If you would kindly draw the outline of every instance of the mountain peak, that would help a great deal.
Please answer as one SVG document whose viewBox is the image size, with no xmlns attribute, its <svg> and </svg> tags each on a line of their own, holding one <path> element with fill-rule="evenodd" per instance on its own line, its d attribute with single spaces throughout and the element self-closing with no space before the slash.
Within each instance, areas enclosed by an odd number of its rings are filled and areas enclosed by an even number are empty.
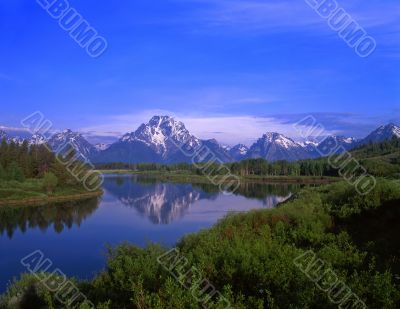
<svg viewBox="0 0 400 309">
<path fill-rule="evenodd" d="M 62 154 L 67 150 L 67 145 L 72 146 L 77 153 L 87 158 L 93 154 L 97 152 L 96 148 L 92 145 L 83 137 L 81 133 L 74 132 L 70 129 L 66 129 L 59 133 L 52 135 L 48 141 L 47 141 L 51 148 L 56 152 Z M 38 137 L 40 142 L 41 141 L 40 137 Z"/>
<path fill-rule="evenodd" d="M 28 141 L 29 145 L 41 145 L 46 143 L 47 141 L 47 140 L 43 135 L 36 133 L 35 135 L 34 133 Z"/>
<path fill-rule="evenodd" d="M 151 118 L 147 124 L 143 124 L 134 132 L 125 134 L 120 140 L 120 142 L 127 143 L 141 143 L 151 148 L 154 152 L 163 157 L 167 157 L 170 152 L 180 151 L 176 146 L 176 144 L 187 144 L 194 148 L 200 145 L 200 140 L 189 133 L 184 124 L 169 116 L 158 116 L 156 115 Z"/>
<path fill-rule="evenodd" d="M 282 136 L 282 134 L 275 132 L 266 132 L 263 136 L 263 137 L 276 138 L 280 136 Z"/>
<path fill-rule="evenodd" d="M 279 133 L 275 132 L 267 132 L 259 139 L 253 144 L 248 152 L 248 156 L 251 158 L 257 158 L 261 157 L 269 161 L 284 160 L 292 161 L 309 157 L 306 151 L 302 146 L 291 139 Z"/>
<path fill-rule="evenodd" d="M 382 129 L 385 131 L 390 131 L 394 133 L 400 137 L 398 134 L 400 131 L 400 127 L 393 123 L 389 123 L 389 124 L 382 126 Z"/>
<path fill-rule="evenodd" d="M 386 124 L 382 124 L 379 128 L 387 128 L 396 127 L 396 124 L 394 122 L 390 122 Z"/>
<path fill-rule="evenodd" d="M 229 153 L 233 159 L 239 161 L 243 159 L 247 156 L 249 149 L 246 145 L 242 144 L 238 144 L 229 149 Z"/>
<path fill-rule="evenodd" d="M 214 138 L 205 140 L 206 142 L 214 144 L 218 144 L 219 145 L 218 141 Z"/>
<path fill-rule="evenodd" d="M 287 149 L 295 147 L 302 147 L 297 143 L 295 142 L 291 139 L 279 133 L 275 132 L 268 132 L 264 134 L 261 139 L 268 143 L 274 143 L 278 144 L 283 147 Z"/>
<path fill-rule="evenodd" d="M 7 138 L 8 137 L 7 133 L 3 130 L 0 130 L 0 139 Z"/>
<path fill-rule="evenodd" d="M 175 121 L 174 118 L 171 117 L 166 115 L 162 116 L 156 115 L 152 117 L 148 123 L 149 125 L 161 127 L 163 123 L 173 121 L 171 122 Z"/>
<path fill-rule="evenodd" d="M 383 125 L 381 126 L 371 133 L 364 139 L 363 139 L 361 143 L 363 144 L 371 142 L 373 143 L 382 142 L 382 141 L 390 139 L 394 137 L 400 138 L 400 127 L 396 125 L 393 123 L 388 123 L 390 124 Z"/>
</svg>

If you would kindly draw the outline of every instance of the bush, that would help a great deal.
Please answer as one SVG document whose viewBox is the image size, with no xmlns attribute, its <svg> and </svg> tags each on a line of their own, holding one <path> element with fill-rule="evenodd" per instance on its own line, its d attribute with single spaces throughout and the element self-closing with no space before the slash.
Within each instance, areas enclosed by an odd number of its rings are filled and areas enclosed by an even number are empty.
<svg viewBox="0 0 400 309">
<path fill-rule="evenodd" d="M 47 173 L 45 173 L 43 179 L 43 186 L 47 192 L 49 194 L 53 193 L 54 189 L 55 189 L 58 183 L 58 179 L 53 173 L 49 172 Z"/>
</svg>

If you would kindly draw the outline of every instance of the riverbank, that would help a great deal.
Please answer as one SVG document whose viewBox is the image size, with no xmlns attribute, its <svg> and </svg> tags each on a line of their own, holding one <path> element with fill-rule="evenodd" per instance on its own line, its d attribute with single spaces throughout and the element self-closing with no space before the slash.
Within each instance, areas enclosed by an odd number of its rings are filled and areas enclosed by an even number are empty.
<svg viewBox="0 0 400 309">
<path fill-rule="evenodd" d="M 77 201 L 89 199 L 101 196 L 104 192 L 100 190 L 93 192 L 87 193 L 83 193 L 71 195 L 59 196 L 48 196 L 36 198 L 30 198 L 15 200 L 0 200 L 0 207 L 3 206 L 35 206 L 44 205 L 52 203 L 57 203 L 73 201 Z"/>
<path fill-rule="evenodd" d="M 10 181 L 6 182 L 0 182 L 0 206 L 18 206 L 22 205 L 26 206 L 33 205 L 45 205 L 51 203 L 82 200 L 100 196 L 104 193 L 101 189 L 93 192 L 87 192 L 84 188 L 72 186 L 56 187 L 52 193 L 47 193 L 44 191 L 42 181 L 39 179 L 30 179 L 23 182 Z"/>
<path fill-rule="evenodd" d="M 155 178 L 162 181 L 179 182 L 206 183 L 211 183 L 207 176 L 174 171 L 172 172 L 150 171 L 119 170 L 99 170 L 99 172 L 105 175 L 115 174 L 120 175 L 142 175 L 140 176 Z M 239 176 L 239 179 L 248 182 L 266 183 L 275 184 L 285 183 L 296 184 L 327 184 L 337 182 L 342 179 L 338 177 L 314 176 L 267 176 L 249 175 L 247 176 Z M 224 181 L 224 177 L 218 175 L 213 181 L 219 183 Z"/>
</svg>

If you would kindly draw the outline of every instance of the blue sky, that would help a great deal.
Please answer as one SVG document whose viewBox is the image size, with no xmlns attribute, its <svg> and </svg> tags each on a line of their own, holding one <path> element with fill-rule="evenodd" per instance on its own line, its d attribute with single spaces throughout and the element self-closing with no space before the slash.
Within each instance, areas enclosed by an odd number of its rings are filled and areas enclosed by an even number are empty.
<svg viewBox="0 0 400 309">
<path fill-rule="evenodd" d="M 290 124 L 311 113 L 331 132 L 348 135 L 362 136 L 379 125 L 388 122 L 400 123 L 400 3 L 395 0 L 342 0 L 337 2 L 377 41 L 377 50 L 368 58 L 360 58 L 304 0 L 190 0 L 118 1 L 70 0 L 69 3 L 108 41 L 108 49 L 100 58 L 92 59 L 35 1 L 7 0 L 0 3 L 0 99 L 1 105 L 0 126 L 19 127 L 21 119 L 38 109 L 60 129 L 68 128 L 81 131 L 94 140 L 99 136 L 115 136 L 135 129 L 155 114 L 169 114 L 184 122 L 191 131 L 202 138 L 214 138 L 229 144 L 240 142 L 248 143 L 267 131 L 278 131 L 293 137 L 296 133 Z"/>
</svg>

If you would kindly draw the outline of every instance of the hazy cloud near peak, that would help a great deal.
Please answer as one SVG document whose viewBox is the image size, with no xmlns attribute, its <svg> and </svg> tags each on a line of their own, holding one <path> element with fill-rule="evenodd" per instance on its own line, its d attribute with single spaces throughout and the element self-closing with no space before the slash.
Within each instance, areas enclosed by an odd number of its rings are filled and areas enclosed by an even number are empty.
<svg viewBox="0 0 400 309">
<path fill-rule="evenodd" d="M 81 131 L 89 132 L 97 132 L 92 134 L 110 138 L 117 135 L 112 132 L 122 132 L 117 136 L 119 137 L 125 133 L 134 131 L 143 123 L 147 123 L 152 116 L 157 115 L 168 115 L 175 118 L 175 120 L 183 122 L 188 130 L 196 136 L 202 139 L 209 139 L 214 138 L 223 144 L 232 145 L 242 143 L 249 146 L 266 132 L 278 132 L 296 140 L 302 139 L 301 133 L 295 128 L 294 124 L 311 115 L 316 121 L 324 127 L 326 135 L 332 134 L 350 136 L 360 138 L 364 137 L 379 126 L 391 122 L 400 124 L 400 117 L 392 117 L 394 115 L 368 116 L 352 113 L 321 113 L 321 112 L 297 114 L 281 114 L 256 116 L 252 115 L 206 114 L 199 114 L 179 113 L 166 110 L 147 110 L 140 113 L 109 116 L 110 117 L 98 119 L 98 123 L 102 123 L 101 125 L 93 124 L 91 127 L 81 128 Z"/>
<path fill-rule="evenodd" d="M 196 136 L 203 139 L 209 139 L 214 138 L 223 144 L 234 145 L 238 143 L 249 145 L 257 139 L 267 132 L 278 132 L 293 138 L 299 138 L 299 134 L 294 127 L 285 120 L 271 116 L 259 117 L 248 115 L 198 115 L 181 114 L 169 111 L 161 110 L 149 110 L 138 114 L 131 114 L 110 116 L 110 117 L 98 122 L 104 124 L 82 128 L 81 131 L 93 131 L 98 132 L 97 135 L 110 136 L 107 132 L 114 130 L 126 133 L 134 131 L 143 123 L 146 123 L 154 115 L 169 115 L 184 123 L 187 129 Z M 327 130 L 326 134 L 334 134 L 338 132 Z M 300 118 L 291 123 L 299 122 Z"/>
</svg>

